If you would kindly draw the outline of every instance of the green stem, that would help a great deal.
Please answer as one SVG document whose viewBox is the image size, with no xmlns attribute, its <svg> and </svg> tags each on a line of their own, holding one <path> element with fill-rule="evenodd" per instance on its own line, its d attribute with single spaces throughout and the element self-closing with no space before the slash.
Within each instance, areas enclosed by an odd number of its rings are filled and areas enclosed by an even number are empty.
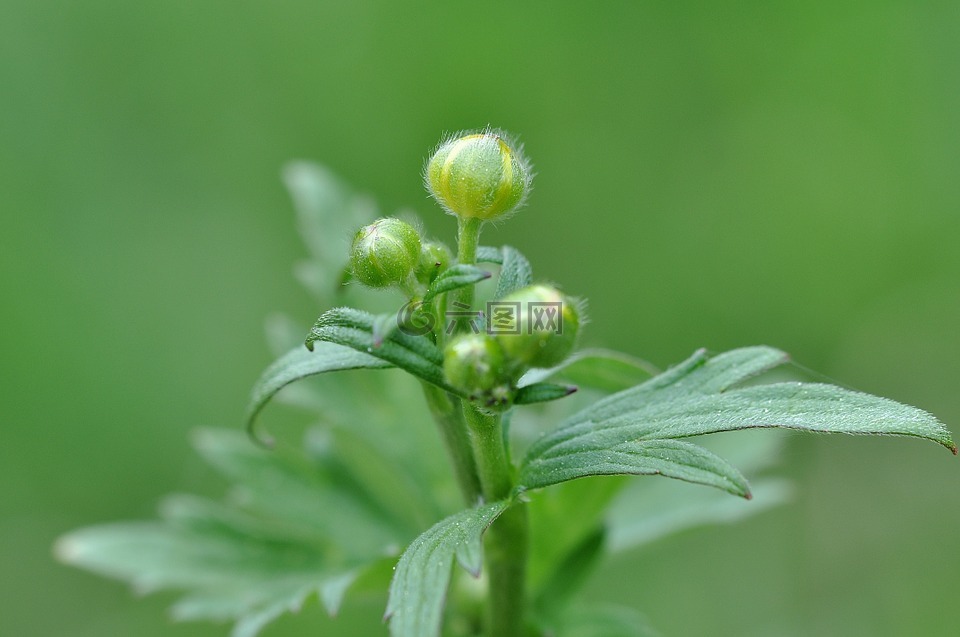
<svg viewBox="0 0 960 637">
<path fill-rule="evenodd" d="M 458 217 L 458 255 L 457 260 L 459 264 L 475 265 L 480 232 L 483 221 L 478 218 L 470 218 Z M 457 290 L 454 298 L 455 304 L 459 304 L 458 311 L 465 311 L 472 308 L 474 297 L 474 286 L 470 285 Z M 464 332 L 468 321 L 458 321 L 458 332 Z"/>
<path fill-rule="evenodd" d="M 525 587 L 528 538 L 527 512 L 524 506 L 513 506 L 505 511 L 488 530 L 484 538 L 485 556 L 489 577 L 489 600 L 487 634 L 491 637 L 521 637 L 524 633 Z M 510 462 L 504 446 L 501 416 L 481 413 L 472 403 L 463 403 L 464 413 L 469 427 L 484 499 L 490 503 L 509 497 L 513 487 Z"/>
<path fill-rule="evenodd" d="M 460 489 L 467 506 L 474 507 L 481 497 L 481 487 L 468 433 L 464 422 L 459 399 L 430 383 L 421 382 L 429 409 L 438 425 Z"/>
</svg>

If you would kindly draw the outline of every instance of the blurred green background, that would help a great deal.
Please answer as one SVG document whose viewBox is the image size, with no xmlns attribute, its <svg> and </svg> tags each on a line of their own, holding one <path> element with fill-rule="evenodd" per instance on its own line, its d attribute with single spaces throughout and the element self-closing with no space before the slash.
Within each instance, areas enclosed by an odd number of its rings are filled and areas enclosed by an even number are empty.
<svg viewBox="0 0 960 637">
<path fill-rule="evenodd" d="M 619 347 L 665 367 L 703 345 L 715 351 L 759 342 L 783 347 L 799 362 L 847 385 L 925 407 L 960 433 L 960 14 L 954 1 L 668 3 L 232 1 L 0 0 L 0 414 L 0 635 L 227 635 L 226 626 L 169 624 L 165 596 L 136 601 L 124 586 L 61 566 L 51 558 L 51 543 L 65 530 L 107 520 L 150 517 L 160 496 L 173 490 L 219 494 L 223 487 L 188 448 L 187 432 L 200 425 L 239 427 L 248 388 L 270 359 L 261 334 L 264 317 L 280 308 L 307 322 L 319 313 L 289 274 L 303 253 L 278 172 L 292 158 L 316 159 L 377 198 L 386 212 L 411 206 L 438 236 L 452 238 L 453 222 L 427 200 L 419 182 L 422 160 L 444 131 L 493 124 L 520 134 L 539 172 L 530 206 L 510 222 L 485 232 L 485 242 L 516 244 L 532 259 L 539 275 L 591 300 L 590 343 Z M 955 635 L 960 590 L 960 464 L 929 442 L 792 436 L 780 472 L 798 483 L 794 503 L 738 525 L 687 532 L 604 568 L 590 583 L 588 595 L 640 606 L 666 635 Z M 264 635 L 379 634 L 383 599 L 360 599 L 332 624 L 314 607 L 268 628 Z"/>
</svg>

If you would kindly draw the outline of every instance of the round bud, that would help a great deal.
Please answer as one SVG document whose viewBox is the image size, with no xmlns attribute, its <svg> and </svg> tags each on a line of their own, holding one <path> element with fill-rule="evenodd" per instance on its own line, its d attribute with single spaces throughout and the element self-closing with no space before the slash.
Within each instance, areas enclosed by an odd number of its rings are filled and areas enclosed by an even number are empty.
<svg viewBox="0 0 960 637">
<path fill-rule="evenodd" d="M 419 234 L 413 226 L 396 218 L 382 218 L 360 229 L 354 237 L 351 253 L 351 266 L 355 278 L 365 285 L 377 288 L 403 283 L 419 264 L 421 256 L 421 244 Z"/>
<path fill-rule="evenodd" d="M 482 132 L 457 137 L 442 143 L 428 161 L 425 170 L 425 184 L 430 193 L 445 210 L 458 216 L 486 220 L 501 218 L 515 211 L 524 201 L 530 189 L 532 172 L 518 145 L 510 143 L 504 134 L 498 131 L 486 130 Z"/>
<path fill-rule="evenodd" d="M 416 272 L 417 279 L 422 283 L 429 285 L 436 277 L 441 272 L 445 270 L 449 267 L 452 257 L 450 250 L 442 242 L 422 242 L 421 257 Z"/>
<path fill-rule="evenodd" d="M 508 359 L 524 367 L 552 367 L 563 361 L 574 350 L 580 325 L 580 318 L 577 303 L 554 288 L 546 285 L 533 285 L 517 291 L 501 299 L 497 304 L 517 304 L 518 314 L 517 333 L 497 333 L 496 337 Z"/>
<path fill-rule="evenodd" d="M 459 336 L 448 343 L 444 350 L 443 372 L 448 382 L 454 387 L 464 392 L 473 399 L 495 400 L 501 394 L 506 395 L 506 390 L 501 391 L 499 386 L 506 385 L 506 380 L 504 356 L 500 346 L 495 340 L 485 333 L 467 333 Z"/>
</svg>

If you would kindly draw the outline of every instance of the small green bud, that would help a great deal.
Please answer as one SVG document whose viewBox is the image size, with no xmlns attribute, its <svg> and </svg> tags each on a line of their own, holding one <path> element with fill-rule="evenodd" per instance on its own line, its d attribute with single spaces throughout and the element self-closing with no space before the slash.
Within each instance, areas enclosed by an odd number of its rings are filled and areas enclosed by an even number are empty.
<svg viewBox="0 0 960 637">
<path fill-rule="evenodd" d="M 580 325 L 580 318 L 577 303 L 554 288 L 544 285 L 533 285 L 517 291 L 501 299 L 502 304 L 519 303 L 518 326 L 519 333 L 499 333 L 495 335 L 508 359 L 524 367 L 552 367 L 563 361 L 574 350 Z"/>
<path fill-rule="evenodd" d="M 448 383 L 475 399 L 481 399 L 490 403 L 500 402 L 508 396 L 508 377 L 505 372 L 505 362 L 503 352 L 500 346 L 495 340 L 485 333 L 467 333 L 459 336 L 448 343 L 444 350 L 443 370 Z"/>
<path fill-rule="evenodd" d="M 506 135 L 499 131 L 485 130 L 481 132 L 453 138 L 441 143 L 427 163 L 425 170 L 425 184 L 429 192 L 445 210 L 460 217 L 487 220 L 502 218 L 521 206 L 530 190 L 532 171 L 519 145 L 510 143 Z"/>
<path fill-rule="evenodd" d="M 382 218 L 360 229 L 354 237 L 351 253 L 351 265 L 355 278 L 365 285 L 380 288 L 405 282 L 420 262 L 421 254 L 421 242 L 417 230 L 409 224 L 394 218 Z"/>
<path fill-rule="evenodd" d="M 429 285 L 434 280 L 439 273 L 447 269 L 450 265 L 452 259 L 452 255 L 448 247 L 442 243 L 430 241 L 422 243 L 420 261 L 416 271 L 417 280 L 424 284 Z"/>
</svg>

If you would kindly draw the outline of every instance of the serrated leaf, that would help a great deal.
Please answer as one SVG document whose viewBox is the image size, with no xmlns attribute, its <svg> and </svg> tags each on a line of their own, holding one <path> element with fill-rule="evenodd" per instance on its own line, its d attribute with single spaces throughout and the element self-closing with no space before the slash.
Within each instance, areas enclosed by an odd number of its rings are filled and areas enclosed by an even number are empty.
<svg viewBox="0 0 960 637">
<path fill-rule="evenodd" d="M 535 383 L 527 385 L 518 388 L 513 400 L 514 404 L 519 405 L 531 404 L 551 401 L 566 397 L 577 391 L 577 387 L 569 385 L 561 385 L 549 383 Z"/>
<path fill-rule="evenodd" d="M 732 467 L 701 448 L 661 444 L 669 440 L 710 433 L 750 428 L 775 427 L 824 432 L 906 435 L 930 439 L 957 452 L 946 428 L 926 412 L 885 399 L 828 385 L 797 383 L 781 383 L 730 389 L 734 385 L 786 360 L 784 353 L 764 346 L 735 350 L 709 359 L 702 350 L 680 365 L 636 387 L 611 395 L 566 420 L 558 429 L 530 446 L 521 471 L 521 484 L 533 488 L 596 473 L 656 473 L 715 486 L 734 493 L 746 494 L 745 484 Z M 591 465 L 598 469 L 588 474 Z"/>
<path fill-rule="evenodd" d="M 502 264 L 499 275 L 496 291 L 494 295 L 494 299 L 500 299 L 515 291 L 532 284 L 532 266 L 523 254 L 511 246 L 505 245 L 500 248 L 502 256 Z"/>
<path fill-rule="evenodd" d="M 306 340 L 306 347 L 311 350 L 316 342 L 331 342 L 352 348 L 385 361 L 437 386 L 458 395 L 463 394 L 451 387 L 445 381 L 442 369 L 443 356 L 440 350 L 427 337 L 408 334 L 399 329 L 377 346 L 373 334 L 375 317 L 368 313 L 350 308 L 336 308 L 326 312 L 318 318 Z"/>
<path fill-rule="evenodd" d="M 392 637 L 435 637 L 440 634 L 443 604 L 450 578 L 452 564 L 456 560 L 472 566 L 479 563 L 477 547 L 483 532 L 509 506 L 506 500 L 474 509 L 463 511 L 440 521 L 413 541 L 400 558 L 391 584 L 386 616 L 390 621 L 390 633 Z"/>
<path fill-rule="evenodd" d="M 536 368 L 530 370 L 522 376 L 519 382 L 520 386 L 541 382 L 556 376 L 570 381 L 577 385 L 608 392 L 620 391 L 635 386 L 660 372 L 656 367 L 646 361 L 617 351 L 598 348 L 579 350 L 559 365 L 551 368 Z"/>
<path fill-rule="evenodd" d="M 176 589 L 191 591 L 173 607 L 174 617 L 181 620 L 237 621 L 233 634 L 251 637 L 281 613 L 298 610 L 308 595 L 320 593 L 330 581 L 344 587 L 342 579 L 352 571 L 338 573 L 316 547 L 260 537 L 212 525 L 203 527 L 183 526 L 171 521 L 164 523 L 121 523 L 81 529 L 61 538 L 55 551 L 63 562 L 128 582 L 141 592 Z"/>
<path fill-rule="evenodd" d="M 423 303 L 428 303 L 441 294 L 478 283 L 491 277 L 491 273 L 475 266 L 464 264 L 456 264 L 442 272 L 430 285 L 423 298 Z"/>
<path fill-rule="evenodd" d="M 267 451 L 255 446 L 237 432 L 217 430 L 201 430 L 194 435 L 195 447 L 206 460 L 235 484 L 234 495 L 236 501 L 283 527 L 286 536 L 306 542 L 327 541 L 338 547 L 338 551 L 350 559 L 382 555 L 412 534 L 405 520 L 399 520 L 383 509 L 357 481 L 349 467 L 343 465 L 331 446 L 323 456 L 314 453 L 310 458 L 282 449 Z"/>
<path fill-rule="evenodd" d="M 254 385 L 245 418 L 247 431 L 252 433 L 257 416 L 274 395 L 284 387 L 300 379 L 327 372 L 361 368 L 381 369 L 392 367 L 390 363 L 356 350 L 333 343 L 322 343 L 311 351 L 302 345 L 295 347 L 268 367 Z"/>
<path fill-rule="evenodd" d="M 523 489 L 536 489 L 583 477 L 602 475 L 661 475 L 686 481 L 715 487 L 739 496 L 749 498 L 750 492 L 745 478 L 730 464 L 702 447 L 678 440 L 621 440 L 598 431 L 596 435 L 584 434 L 560 444 L 539 448 L 537 455 L 528 455 L 521 470 L 519 483 Z"/>
</svg>

